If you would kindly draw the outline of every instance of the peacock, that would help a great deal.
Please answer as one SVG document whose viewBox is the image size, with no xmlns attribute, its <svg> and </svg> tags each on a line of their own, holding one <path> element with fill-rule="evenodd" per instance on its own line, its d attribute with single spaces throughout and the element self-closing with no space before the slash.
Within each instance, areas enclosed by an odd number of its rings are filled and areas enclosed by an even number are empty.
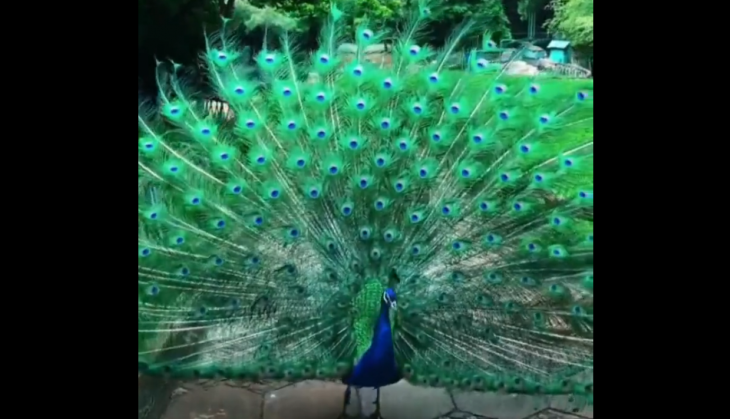
<svg viewBox="0 0 730 419">
<path fill-rule="evenodd" d="M 235 35 L 224 29 L 206 36 L 206 49 L 202 56 L 216 97 L 228 104 L 229 117 L 204 112 L 202 88 L 186 79 L 182 65 L 157 62 L 158 98 L 140 102 L 138 168 L 138 359 L 141 374 L 245 380 L 336 380 L 346 384 L 345 407 L 353 388 L 380 388 L 404 379 L 415 385 L 456 390 L 571 397 L 586 404 L 593 401 L 593 81 L 513 76 L 472 50 L 461 68 L 448 65 L 480 24 L 471 20 L 457 27 L 440 49 L 422 43 L 431 14 L 427 1 L 420 0 L 395 32 L 376 31 L 366 18 L 350 26 L 343 11 L 333 5 L 320 34 L 318 51 L 304 53 L 292 35 L 282 33 L 276 49 L 264 48 L 251 59 Z M 370 63 L 363 50 L 385 39 L 392 39 L 392 63 Z M 337 46 L 353 39 L 358 49 L 350 58 L 337 54 Z M 374 417 L 380 417 L 378 397 Z"/>
</svg>

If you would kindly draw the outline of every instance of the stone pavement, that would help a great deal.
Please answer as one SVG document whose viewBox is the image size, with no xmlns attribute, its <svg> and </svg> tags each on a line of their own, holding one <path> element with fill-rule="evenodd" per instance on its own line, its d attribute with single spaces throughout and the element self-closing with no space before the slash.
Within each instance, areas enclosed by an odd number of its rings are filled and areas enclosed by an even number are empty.
<svg viewBox="0 0 730 419">
<path fill-rule="evenodd" d="M 145 412 L 154 411 L 151 416 L 140 409 L 139 419 L 337 419 L 340 414 L 345 386 L 338 383 L 319 381 L 308 381 L 292 384 L 284 382 L 269 382 L 261 384 L 209 381 L 175 383 L 172 390 L 160 390 L 156 396 L 155 409 L 147 408 Z M 381 389 L 381 414 L 384 419 L 526 419 L 573 419 L 593 417 L 592 406 L 583 407 L 567 396 L 543 397 L 455 391 L 451 393 L 444 389 L 415 387 L 404 381 Z M 371 389 L 363 389 L 357 393 L 353 391 L 347 414 L 350 418 L 366 417 L 374 411 L 375 392 Z M 160 418 L 158 411 L 164 406 L 164 412 Z"/>
</svg>

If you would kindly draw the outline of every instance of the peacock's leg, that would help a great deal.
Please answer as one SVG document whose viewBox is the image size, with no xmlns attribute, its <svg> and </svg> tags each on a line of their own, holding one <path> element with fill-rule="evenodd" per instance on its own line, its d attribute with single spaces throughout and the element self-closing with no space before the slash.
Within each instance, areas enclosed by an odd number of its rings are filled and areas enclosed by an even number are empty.
<svg viewBox="0 0 730 419">
<path fill-rule="evenodd" d="M 376 404 L 376 409 L 374 413 L 370 416 L 370 419 L 383 419 L 381 415 L 380 414 L 380 387 L 376 388 L 376 398 L 374 402 L 375 406 Z"/>
<path fill-rule="evenodd" d="M 343 407 L 342 412 L 339 418 L 340 419 L 342 419 L 347 418 L 346 414 L 346 410 L 348 405 L 350 401 L 351 391 L 351 387 L 348 385 L 345 392 L 344 396 Z"/>
</svg>

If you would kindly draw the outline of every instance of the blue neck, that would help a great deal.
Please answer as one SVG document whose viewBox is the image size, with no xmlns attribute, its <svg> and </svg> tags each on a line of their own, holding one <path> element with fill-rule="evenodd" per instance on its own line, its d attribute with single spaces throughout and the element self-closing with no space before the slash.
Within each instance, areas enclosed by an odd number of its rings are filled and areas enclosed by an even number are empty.
<svg viewBox="0 0 730 419">
<path fill-rule="evenodd" d="M 388 340 L 392 340 L 390 320 L 389 317 L 389 304 L 381 303 L 380 313 L 377 321 L 375 325 L 374 336 L 374 341 L 381 341 L 384 339 Z"/>
</svg>

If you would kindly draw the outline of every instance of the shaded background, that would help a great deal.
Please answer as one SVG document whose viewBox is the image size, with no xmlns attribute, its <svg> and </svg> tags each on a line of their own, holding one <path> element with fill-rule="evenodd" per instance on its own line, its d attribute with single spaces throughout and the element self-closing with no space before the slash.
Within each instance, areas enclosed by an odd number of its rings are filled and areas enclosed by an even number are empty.
<svg viewBox="0 0 730 419">
<path fill-rule="evenodd" d="M 138 0 L 138 74 L 143 94 L 154 95 L 154 73 L 155 59 L 170 59 L 187 66 L 194 65 L 200 52 L 204 47 L 203 29 L 210 32 L 220 28 L 222 15 L 231 19 L 231 24 L 242 37 L 245 44 L 250 45 L 255 52 L 261 48 L 265 30 L 272 33 L 284 29 L 295 32 L 304 49 L 316 49 L 316 42 L 321 23 L 329 10 L 330 0 Z M 510 37 L 515 39 L 559 37 L 570 40 L 578 52 L 592 63 L 593 35 L 593 0 L 442 0 L 433 2 L 434 20 L 429 26 L 428 44 L 439 46 L 457 24 L 466 18 L 482 19 L 497 41 Z M 340 0 L 338 4 L 352 13 L 355 20 L 362 18 L 366 10 L 374 27 L 393 27 L 414 0 Z M 479 33 L 466 42 L 466 46 L 477 46 Z"/>
</svg>

